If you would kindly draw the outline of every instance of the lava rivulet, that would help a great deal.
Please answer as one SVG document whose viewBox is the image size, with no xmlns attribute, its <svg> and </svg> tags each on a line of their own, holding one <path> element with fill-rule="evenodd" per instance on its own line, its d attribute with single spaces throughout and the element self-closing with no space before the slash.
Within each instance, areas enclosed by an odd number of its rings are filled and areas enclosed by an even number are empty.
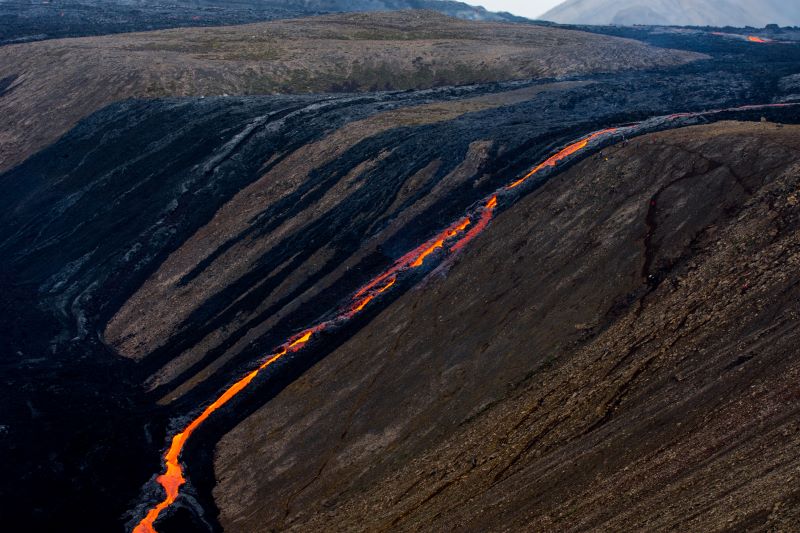
<svg viewBox="0 0 800 533">
<path fill-rule="evenodd" d="M 472 223 L 467 219 L 460 223 L 456 227 L 445 232 L 431 245 L 422 252 L 411 265 L 412 268 L 417 268 L 423 265 L 424 262 L 427 257 L 435 252 L 439 249 L 443 248 L 446 240 L 456 236 Z"/>
<path fill-rule="evenodd" d="M 533 176 L 537 174 L 545 168 L 550 167 L 554 167 L 560 162 L 572 155 L 587 147 L 591 141 L 599 137 L 616 132 L 617 128 L 611 128 L 596 132 L 578 141 L 567 146 L 537 166 L 526 175 L 507 186 L 507 189 L 514 189 L 521 185 Z"/>
<path fill-rule="evenodd" d="M 444 247 L 445 243 L 457 236 L 461 233 L 472 223 L 470 218 L 464 218 L 455 223 L 431 239 L 401 257 L 387 270 L 366 284 L 360 290 L 356 292 L 353 298 L 357 301 L 361 299 L 365 295 L 376 292 L 376 287 L 382 286 L 387 279 L 395 278 L 401 272 L 422 267 L 426 258 L 438 250 Z"/>
<path fill-rule="evenodd" d="M 730 39 L 734 39 L 746 41 L 752 43 L 765 44 L 776 43 L 780 43 L 784 41 L 778 41 L 764 37 L 760 37 L 752 35 L 735 34 L 731 33 L 717 32 L 712 32 L 710 34 L 718 37 L 722 37 Z"/>
<path fill-rule="evenodd" d="M 366 285 L 354 295 L 354 303 L 350 308 L 342 310 L 334 319 L 323 322 L 297 335 L 285 343 L 282 348 L 268 358 L 256 369 L 252 371 L 229 387 L 182 431 L 173 437 L 169 448 L 164 457 L 165 472 L 155 479 L 166 492 L 166 497 L 148 512 L 139 524 L 134 528 L 133 533 L 156 533 L 154 524 L 162 512 L 173 504 L 178 496 L 180 487 L 186 482 L 180 462 L 180 457 L 188 439 L 196 429 L 216 411 L 245 389 L 261 372 L 286 355 L 301 350 L 318 332 L 352 318 L 365 309 L 373 300 L 393 287 L 397 281 L 397 275 L 401 272 L 422 267 L 427 258 L 464 233 L 471 223 L 470 218 L 465 218 L 451 226 L 432 239 L 405 255 L 388 270 Z M 490 213 L 498 203 L 495 196 L 484 211 Z M 478 227 L 482 230 L 488 222 L 484 215 Z"/>
<path fill-rule="evenodd" d="M 485 205 L 482 212 L 481 217 L 474 227 L 469 231 L 458 241 L 452 246 L 451 251 L 458 252 L 482 232 L 492 219 L 494 211 L 498 204 L 497 195 L 494 195 Z"/>
<path fill-rule="evenodd" d="M 571 156 L 587 148 L 592 141 L 608 138 L 616 135 L 635 134 L 645 130 L 644 123 L 598 131 L 570 144 L 532 169 L 529 173 L 500 189 L 469 210 L 468 215 L 401 257 L 388 269 L 367 283 L 353 295 L 351 302 L 330 319 L 304 331 L 291 338 L 256 368 L 231 385 L 180 432 L 175 434 L 164 457 L 165 471 L 155 479 L 165 492 L 165 498 L 146 513 L 145 517 L 135 526 L 133 533 L 156 533 L 154 524 L 162 512 L 171 506 L 179 495 L 180 488 L 186 481 L 180 459 L 186 443 L 193 433 L 215 412 L 248 387 L 259 374 L 288 354 L 300 351 L 321 331 L 339 326 L 359 314 L 381 295 L 397 286 L 401 275 L 423 267 L 429 258 L 439 253 L 456 254 L 479 235 L 491 221 L 501 199 L 509 198 L 510 192 L 523 184 L 532 177 L 549 167 L 554 167 Z M 737 108 L 691 113 L 682 113 L 651 119 L 662 127 L 678 119 L 709 116 L 732 111 L 746 111 L 795 106 L 800 104 L 781 104 L 750 105 Z"/>
<path fill-rule="evenodd" d="M 397 283 L 397 277 L 389 277 L 385 284 L 374 290 L 369 294 L 360 297 L 348 314 L 348 317 L 352 317 L 357 313 L 361 311 L 372 301 L 379 295 L 387 291 Z"/>
<path fill-rule="evenodd" d="M 186 482 L 180 462 L 180 456 L 188 439 L 197 428 L 216 411 L 245 389 L 259 373 L 287 354 L 301 349 L 312 337 L 315 333 L 324 329 L 325 325 L 321 325 L 304 332 L 292 339 L 276 353 L 271 356 L 256 369 L 252 371 L 228 388 L 181 432 L 175 435 L 167 452 L 164 457 L 166 468 L 164 473 L 157 477 L 157 481 L 163 488 L 166 494 L 166 498 L 149 511 L 141 522 L 134 528 L 133 533 L 157 533 L 153 525 L 161 512 L 170 506 L 177 498 L 181 486 Z"/>
</svg>

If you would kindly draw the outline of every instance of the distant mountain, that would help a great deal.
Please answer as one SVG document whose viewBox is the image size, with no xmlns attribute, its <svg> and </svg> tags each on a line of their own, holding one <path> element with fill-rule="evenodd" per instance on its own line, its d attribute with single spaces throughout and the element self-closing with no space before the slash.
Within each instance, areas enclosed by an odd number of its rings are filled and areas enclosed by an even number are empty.
<svg viewBox="0 0 800 533">
<path fill-rule="evenodd" d="M 331 13 L 389 11 L 416 9 L 427 9 L 460 19 L 490 21 L 522 21 L 527 20 L 507 13 L 494 13 L 482 8 L 451 0 L 51 0 L 47 2 L 28 0 L 0 0 L 0 45 L 54 38 L 88 36 L 193 26 L 231 25 L 310 16 Z"/>
<path fill-rule="evenodd" d="M 800 2 L 785 0 L 761 0 L 757 2 L 752 0 L 569 0 L 544 14 L 541 19 L 566 24 L 668 25 L 693 26 L 726 26 L 741 27 L 748 26 L 761 27 L 772 23 L 787 26 L 800 25 Z"/>
</svg>

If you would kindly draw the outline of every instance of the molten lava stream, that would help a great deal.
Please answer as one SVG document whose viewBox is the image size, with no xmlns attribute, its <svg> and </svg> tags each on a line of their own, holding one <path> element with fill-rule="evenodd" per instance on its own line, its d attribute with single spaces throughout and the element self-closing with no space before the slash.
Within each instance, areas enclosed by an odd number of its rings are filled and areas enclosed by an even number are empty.
<svg viewBox="0 0 800 533">
<path fill-rule="evenodd" d="M 470 218 L 464 218 L 422 245 L 402 257 L 387 271 L 366 285 L 353 296 L 354 303 L 331 320 L 323 322 L 291 339 L 276 353 L 267 358 L 260 366 L 232 385 L 218 398 L 211 404 L 182 431 L 173 437 L 169 448 L 164 457 L 165 472 L 155 479 L 166 492 L 166 497 L 148 512 L 134 529 L 132 533 L 157 533 L 154 526 L 155 522 L 163 511 L 172 505 L 178 497 L 180 487 L 186 482 L 180 462 L 180 457 L 187 441 L 197 428 L 215 412 L 246 388 L 261 372 L 286 355 L 301 350 L 316 334 L 330 327 L 351 319 L 362 311 L 376 298 L 396 285 L 398 273 L 422 267 L 426 259 L 465 232 L 471 224 Z M 488 222 L 485 213 L 493 210 L 496 205 L 496 197 L 486 207 L 479 226 L 482 230 Z"/>
<path fill-rule="evenodd" d="M 325 323 L 306 331 L 291 340 L 276 353 L 271 356 L 257 368 L 232 385 L 218 398 L 211 404 L 181 432 L 175 435 L 165 456 L 166 472 L 157 477 L 157 482 L 164 488 L 166 495 L 165 499 L 149 511 L 143 519 L 134 529 L 133 533 L 156 533 L 154 523 L 162 511 L 172 505 L 177 498 L 181 486 L 186 482 L 179 459 L 187 440 L 198 427 L 216 411 L 245 389 L 259 373 L 287 354 L 298 351 L 312 338 L 313 334 L 324 329 Z"/>
<path fill-rule="evenodd" d="M 198 427 L 214 413 L 246 388 L 261 372 L 286 355 L 302 350 L 315 334 L 331 326 L 338 325 L 356 316 L 378 297 L 396 285 L 399 274 L 423 267 L 427 259 L 441 250 L 453 253 L 460 251 L 487 227 L 498 204 L 498 194 L 493 194 L 475 210 L 480 216 L 475 224 L 470 217 L 462 218 L 434 237 L 397 260 L 394 265 L 361 288 L 353 297 L 353 303 L 334 318 L 311 328 L 291 339 L 259 366 L 229 387 L 182 431 L 173 437 L 169 448 L 164 456 L 165 472 L 156 478 L 166 493 L 165 498 L 148 512 L 134 529 L 132 533 L 157 533 L 154 524 L 162 512 L 173 504 L 178 497 L 180 488 L 186 482 L 180 461 L 180 457 L 187 441 Z M 554 167 L 563 160 L 588 146 L 590 141 L 602 135 L 618 130 L 608 129 L 595 133 L 568 146 L 535 168 L 523 178 L 512 183 L 505 189 L 513 189 L 545 168 Z"/>
<path fill-rule="evenodd" d="M 498 202 L 495 194 L 485 205 L 481 217 L 474 227 L 469 231 L 451 247 L 451 252 L 458 252 L 464 248 L 468 244 L 484 230 L 491 220 Z"/>
<path fill-rule="evenodd" d="M 554 167 L 563 160 L 587 147 L 590 142 L 595 139 L 604 135 L 614 133 L 619 130 L 616 128 L 610 128 L 593 133 L 582 139 L 567 146 L 537 166 L 526 175 L 507 186 L 508 190 L 516 188 L 547 167 Z"/>
<path fill-rule="evenodd" d="M 750 42 L 754 43 L 758 43 L 765 44 L 773 42 L 771 39 L 758 37 L 759 36 L 746 36 L 739 34 L 734 34 L 719 32 L 711 32 L 711 35 L 722 37 L 738 39 L 743 39 Z"/>
<path fill-rule="evenodd" d="M 546 168 L 555 167 L 561 162 L 584 149 L 595 139 L 623 132 L 634 132 L 633 127 L 605 129 L 591 134 L 565 147 L 536 167 L 523 177 L 502 188 L 482 202 L 477 208 L 470 210 L 470 215 L 459 220 L 423 244 L 398 259 L 389 269 L 366 284 L 353 295 L 350 305 L 340 310 L 334 318 L 321 323 L 293 337 L 259 366 L 229 387 L 182 431 L 174 436 L 168 449 L 164 456 L 165 472 L 155 479 L 165 490 L 165 498 L 150 510 L 134 529 L 132 533 L 157 533 L 153 525 L 162 512 L 171 506 L 178 497 L 180 488 L 186 482 L 180 462 L 180 457 L 187 441 L 198 427 L 214 413 L 245 389 L 260 373 L 288 354 L 300 351 L 321 331 L 338 326 L 356 316 L 378 297 L 395 287 L 400 274 L 423 267 L 428 258 L 441 251 L 452 254 L 461 250 L 481 233 L 492 220 L 500 195 L 508 191 L 515 189 Z M 769 104 L 744 106 L 739 108 L 673 115 L 661 118 L 672 119 L 714 115 L 723 111 L 748 110 L 795 106 L 800 104 Z M 473 221 L 473 216 L 477 217 L 477 222 Z"/>
</svg>

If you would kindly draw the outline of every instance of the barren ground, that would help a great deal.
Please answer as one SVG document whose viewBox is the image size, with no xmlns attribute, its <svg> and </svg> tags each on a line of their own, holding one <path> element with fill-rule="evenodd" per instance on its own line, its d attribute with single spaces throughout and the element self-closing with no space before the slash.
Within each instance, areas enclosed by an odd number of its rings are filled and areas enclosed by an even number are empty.
<svg viewBox="0 0 800 533">
<path fill-rule="evenodd" d="M 723 123 L 646 136 L 605 151 L 562 174 L 501 216 L 449 272 L 404 295 L 370 324 L 228 434 L 217 447 L 215 494 L 225 531 L 316 530 L 744 531 L 790 531 L 798 524 L 800 459 L 798 330 L 800 288 L 800 127 L 766 124 Z"/>
<path fill-rule="evenodd" d="M 428 11 L 367 14 L 348 14 L 229 27 L 180 29 L 107 36 L 56 40 L 0 47 L 0 88 L 0 120 L 0 171 L 6 170 L 56 140 L 80 119 L 113 102 L 130 98 L 197 95 L 229 95 L 426 88 L 434 86 L 545 77 L 682 64 L 703 57 L 694 53 L 652 48 L 639 42 L 573 31 L 526 25 L 466 22 Z"/>
</svg>

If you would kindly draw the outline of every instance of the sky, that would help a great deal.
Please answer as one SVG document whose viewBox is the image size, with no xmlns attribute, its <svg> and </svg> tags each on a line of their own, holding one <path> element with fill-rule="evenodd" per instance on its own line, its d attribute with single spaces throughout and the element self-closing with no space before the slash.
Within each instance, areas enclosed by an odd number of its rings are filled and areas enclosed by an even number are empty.
<svg viewBox="0 0 800 533">
<path fill-rule="evenodd" d="M 481 5 L 491 11 L 506 11 L 516 15 L 524 16 L 530 18 L 536 18 L 565 0 L 461 0 L 472 5 Z"/>
</svg>

